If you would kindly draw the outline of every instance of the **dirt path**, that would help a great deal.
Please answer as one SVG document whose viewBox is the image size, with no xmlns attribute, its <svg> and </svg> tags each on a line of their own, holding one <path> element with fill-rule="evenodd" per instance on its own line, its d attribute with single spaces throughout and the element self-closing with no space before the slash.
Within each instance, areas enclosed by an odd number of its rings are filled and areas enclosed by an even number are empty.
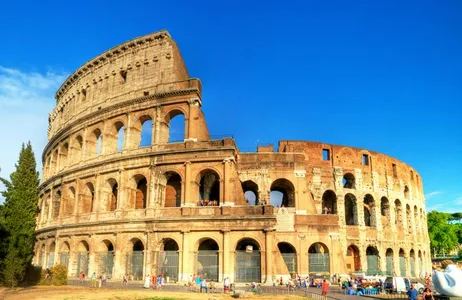
<svg viewBox="0 0 462 300">
<path fill-rule="evenodd" d="M 0 288 L 0 299 L 11 300 L 97 300 L 127 300 L 144 299 L 152 297 L 153 299 L 164 297 L 169 297 L 164 300 L 208 300 L 212 295 L 221 300 L 229 300 L 234 299 L 230 295 L 216 294 L 203 294 L 195 293 L 173 292 L 146 290 L 132 290 L 110 289 L 94 289 L 83 287 L 78 287 L 66 286 L 64 287 L 34 287 L 17 289 L 13 291 L 9 290 L 4 293 L 4 298 L 1 298 L 2 292 Z M 250 295 L 245 299 L 266 300 L 307 300 L 304 297 L 292 295 Z"/>
</svg>

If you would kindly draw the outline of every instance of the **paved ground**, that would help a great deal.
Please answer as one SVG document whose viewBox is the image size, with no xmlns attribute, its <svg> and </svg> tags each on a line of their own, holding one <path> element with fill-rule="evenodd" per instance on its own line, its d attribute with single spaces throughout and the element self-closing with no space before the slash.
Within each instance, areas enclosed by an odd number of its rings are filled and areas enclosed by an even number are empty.
<svg viewBox="0 0 462 300">
<path fill-rule="evenodd" d="M 297 295 L 304 295 L 313 299 L 320 300 L 324 298 L 321 295 L 321 289 L 311 287 L 306 290 L 302 289 L 294 291 L 290 291 L 284 287 L 262 286 L 264 293 L 272 294 Z M 338 300 L 362 300 L 361 296 L 356 296 L 346 295 L 339 286 L 331 286 L 327 298 Z M 138 290 L 143 288 L 143 282 L 139 281 L 132 281 L 125 285 L 118 281 L 113 282 L 109 280 L 107 284 L 107 288 L 130 289 Z M 180 285 L 174 284 L 168 284 L 162 289 L 166 291 L 187 292 L 195 293 L 195 289 Z M 76 280 L 69 280 L 67 285 L 76 286 L 90 286 L 90 281 L 86 280 L 83 284 Z M 240 290 L 246 290 L 247 286 L 237 284 L 235 289 Z M 378 297 L 374 295 L 371 295 L 367 298 L 374 299 L 384 299 L 384 297 Z M 217 289 L 216 293 L 222 293 L 222 289 Z"/>
</svg>

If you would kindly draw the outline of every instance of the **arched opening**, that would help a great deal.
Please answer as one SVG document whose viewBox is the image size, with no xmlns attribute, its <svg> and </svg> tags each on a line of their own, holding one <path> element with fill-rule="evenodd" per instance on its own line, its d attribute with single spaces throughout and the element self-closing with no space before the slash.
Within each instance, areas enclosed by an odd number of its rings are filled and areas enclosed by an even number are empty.
<svg viewBox="0 0 462 300">
<path fill-rule="evenodd" d="M 405 277 L 406 275 L 405 255 L 405 253 L 403 249 L 401 248 L 399 252 L 399 257 L 400 275 L 401 277 Z"/>
<path fill-rule="evenodd" d="M 165 207 L 181 207 L 181 191 L 182 185 L 181 180 L 182 182 L 180 175 L 174 172 L 170 172 L 166 174 L 165 175 L 167 180 L 165 190 Z"/>
<path fill-rule="evenodd" d="M 113 211 L 117 209 L 117 201 L 119 190 L 119 186 L 114 178 L 111 178 L 106 181 L 106 202 L 104 206 L 105 210 L 108 211 Z"/>
<path fill-rule="evenodd" d="M 63 242 L 59 253 L 59 257 L 60 263 L 68 268 L 69 268 L 69 259 L 70 247 L 68 242 L 66 241 L 67 242 Z"/>
<path fill-rule="evenodd" d="M 158 257 L 157 264 L 157 274 L 161 274 L 173 281 L 178 281 L 179 269 L 179 249 L 178 245 L 175 240 L 171 239 L 165 239 L 162 244 L 161 250 Z"/>
<path fill-rule="evenodd" d="M 218 276 L 219 272 L 219 249 L 218 245 L 214 240 L 210 239 L 206 239 L 199 244 L 197 257 L 196 262 L 196 272 L 202 279 L 213 280 L 217 282 L 219 278 Z"/>
<path fill-rule="evenodd" d="M 63 208 L 63 216 L 69 216 L 73 214 L 74 213 L 75 201 L 76 191 L 75 193 L 75 188 L 71 186 L 67 190 L 67 196 L 64 203 Z"/>
<path fill-rule="evenodd" d="M 135 238 L 130 241 L 129 246 L 131 243 L 131 250 L 130 247 L 126 255 L 126 274 L 132 274 L 135 280 L 143 280 L 144 254 L 144 245 L 141 240 Z"/>
<path fill-rule="evenodd" d="M 152 136 L 153 126 L 152 119 L 148 116 L 144 116 L 139 119 L 140 134 L 139 139 L 139 147 L 144 147 L 151 146 L 152 144 Z"/>
<path fill-rule="evenodd" d="M 386 197 L 382 197 L 381 200 L 381 216 L 382 226 L 384 227 L 389 225 L 390 223 L 390 205 L 389 201 Z"/>
<path fill-rule="evenodd" d="M 365 227 L 366 226 L 376 226 L 375 211 L 375 203 L 374 199 L 370 194 L 366 194 L 363 200 L 364 218 Z"/>
<path fill-rule="evenodd" d="M 343 183 L 343 187 L 346 188 L 351 189 L 355 189 L 355 179 L 354 175 L 350 173 L 345 173 L 342 181 Z"/>
<path fill-rule="evenodd" d="M 421 226 L 420 222 L 420 218 L 418 214 L 418 210 L 417 206 L 414 206 L 414 217 L 415 227 L 418 234 L 421 234 L 422 229 Z"/>
<path fill-rule="evenodd" d="M 168 127 L 167 137 L 168 143 L 183 142 L 184 142 L 185 136 L 185 117 L 181 111 L 176 110 L 169 113 L 169 120 L 166 120 L 169 122 Z"/>
<path fill-rule="evenodd" d="M 61 190 L 57 190 L 54 194 L 52 205 L 52 219 L 55 220 L 59 217 L 60 212 L 61 198 Z"/>
<path fill-rule="evenodd" d="M 290 244 L 285 242 L 282 242 L 278 243 L 278 248 L 281 255 L 285 263 L 286 269 L 287 274 L 291 276 L 291 278 L 295 278 L 295 274 L 297 274 L 297 254 L 295 248 Z"/>
<path fill-rule="evenodd" d="M 56 149 L 53 153 L 51 157 L 51 174 L 54 174 L 58 172 L 58 149 Z"/>
<path fill-rule="evenodd" d="M 259 203 L 258 190 L 258 185 L 254 182 L 250 180 L 246 181 L 242 183 L 242 188 L 246 202 L 250 205 L 258 205 Z"/>
<path fill-rule="evenodd" d="M 379 253 L 376 247 L 369 246 L 366 250 L 367 266 L 367 275 L 379 275 L 379 268 L 378 264 L 379 260 Z"/>
<path fill-rule="evenodd" d="M 406 206 L 406 215 L 408 231 L 409 234 L 412 234 L 413 230 L 412 221 L 412 219 L 411 209 L 408 203 Z"/>
<path fill-rule="evenodd" d="M 345 209 L 345 219 L 346 225 L 358 225 L 357 206 L 357 202 L 356 197 L 352 194 L 349 193 L 345 195 L 345 203 L 344 201 Z"/>
<path fill-rule="evenodd" d="M 86 276 L 90 275 L 88 274 L 89 264 L 89 246 L 87 242 L 85 241 L 81 241 L 78 246 L 77 263 L 76 274 L 74 275 L 78 277 L 81 272 L 83 272 Z"/>
<path fill-rule="evenodd" d="M 325 214 L 337 214 L 337 197 L 335 193 L 335 192 L 328 190 L 323 193 L 322 200 L 322 213 Z"/>
<path fill-rule="evenodd" d="M 46 222 L 48 220 L 48 216 L 51 203 L 51 196 L 49 195 L 47 195 L 43 205 L 43 222 Z"/>
<path fill-rule="evenodd" d="M 219 176 L 215 171 L 211 170 L 203 170 L 199 175 L 199 206 L 215 206 L 219 205 L 221 200 L 220 197 L 220 180 Z"/>
<path fill-rule="evenodd" d="M 132 201 L 135 209 L 144 209 L 146 208 L 147 196 L 147 181 L 145 177 L 141 175 L 138 175 L 134 177 L 134 179 L 136 184 L 135 197 L 134 201 Z"/>
<path fill-rule="evenodd" d="M 415 253 L 413 249 L 411 249 L 410 254 L 410 272 L 411 277 L 416 277 L 416 274 L 415 269 L 416 271 L 415 264 Z"/>
<path fill-rule="evenodd" d="M 353 272 L 361 270 L 360 255 L 359 249 L 354 245 L 350 245 L 347 249 L 346 260 L 346 265 L 348 272 Z"/>
<path fill-rule="evenodd" d="M 400 203 L 399 199 L 396 199 L 394 203 L 395 205 L 395 224 L 398 226 L 402 226 L 403 222 L 402 216 L 402 212 L 401 201 Z"/>
<path fill-rule="evenodd" d="M 417 269 L 419 270 L 418 274 L 420 278 L 423 278 L 425 273 L 424 272 L 424 267 L 422 257 L 422 253 L 420 249 L 418 252 L 418 264 Z"/>
<path fill-rule="evenodd" d="M 289 180 L 285 179 L 276 179 L 272 184 L 270 190 L 271 190 L 270 195 L 270 201 L 273 206 L 278 207 L 295 207 L 295 189 L 293 184 Z"/>
<path fill-rule="evenodd" d="M 89 152 L 89 156 L 92 157 L 100 155 L 102 150 L 102 133 L 100 129 L 95 129 L 90 135 L 89 139 L 87 141 L 87 148 Z"/>
<path fill-rule="evenodd" d="M 123 123 L 122 122 L 118 122 L 115 124 L 115 128 L 117 132 L 116 143 L 116 152 L 119 152 L 123 150 L 124 149 L 125 137 L 125 127 Z"/>
<path fill-rule="evenodd" d="M 393 275 L 393 271 L 394 265 L 393 258 L 394 254 L 392 249 L 390 248 L 388 248 L 386 252 L 386 275 L 391 276 Z"/>
<path fill-rule="evenodd" d="M 102 275 L 104 273 L 110 278 L 111 278 L 113 274 L 114 260 L 114 247 L 112 243 L 108 240 L 103 240 L 99 245 L 98 249 L 98 253 L 97 255 L 99 263 L 98 264 L 98 274 Z"/>
<path fill-rule="evenodd" d="M 80 213 L 84 214 L 93 212 L 94 206 L 94 200 L 95 192 L 94 187 L 92 183 L 88 182 L 85 186 L 83 192 L 81 196 L 80 207 Z"/>
<path fill-rule="evenodd" d="M 404 187 L 404 189 L 403 194 L 404 192 L 404 197 L 405 199 L 409 199 L 409 189 L 407 185 Z"/>
<path fill-rule="evenodd" d="M 322 243 L 315 243 L 310 246 L 308 251 L 309 263 L 309 273 L 330 273 L 330 268 L 329 251 L 326 245 Z"/>
<path fill-rule="evenodd" d="M 47 268 L 50 269 L 54 266 L 55 258 L 55 251 L 56 245 L 54 242 L 50 244 L 48 251 L 48 261 Z"/>
<path fill-rule="evenodd" d="M 60 150 L 59 157 L 60 170 L 66 167 L 67 167 L 68 161 L 69 144 L 68 143 L 64 143 L 66 144 L 63 144 Z"/>
<path fill-rule="evenodd" d="M 43 243 L 40 249 L 39 259 L 38 266 L 39 264 L 42 268 L 46 266 L 44 266 L 46 253 L 45 245 Z"/>
<path fill-rule="evenodd" d="M 71 148 L 72 162 L 74 164 L 79 162 L 82 158 L 83 140 L 82 136 L 79 135 L 73 140 Z"/>
<path fill-rule="evenodd" d="M 260 248 L 257 242 L 252 239 L 247 238 L 242 240 L 237 244 L 236 248 L 235 275 L 235 282 L 261 282 L 261 257 Z"/>
</svg>

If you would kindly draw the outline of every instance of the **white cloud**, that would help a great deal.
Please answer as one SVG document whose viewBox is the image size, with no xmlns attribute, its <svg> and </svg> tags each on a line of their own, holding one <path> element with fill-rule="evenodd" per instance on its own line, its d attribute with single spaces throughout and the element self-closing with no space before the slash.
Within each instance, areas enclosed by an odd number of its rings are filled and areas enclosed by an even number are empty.
<svg viewBox="0 0 462 300">
<path fill-rule="evenodd" d="M 435 191 L 425 194 L 425 199 L 428 200 L 437 196 L 444 194 L 444 192 L 442 191 Z"/>
<path fill-rule="evenodd" d="M 0 66 L 0 125 L 2 129 L 0 136 L 2 141 L 2 155 L 0 155 L 0 176 L 8 178 L 10 174 L 14 169 L 22 143 L 31 141 L 33 149 L 36 155 L 37 163 L 37 167 L 41 172 L 41 153 L 47 141 L 48 116 L 55 104 L 54 94 L 67 76 L 50 71 L 44 74 L 36 72 L 25 72 L 15 69 L 7 68 Z M 0 197 L 0 203 L 4 200 Z M 4 189 L 2 185 L 0 189 Z"/>
</svg>

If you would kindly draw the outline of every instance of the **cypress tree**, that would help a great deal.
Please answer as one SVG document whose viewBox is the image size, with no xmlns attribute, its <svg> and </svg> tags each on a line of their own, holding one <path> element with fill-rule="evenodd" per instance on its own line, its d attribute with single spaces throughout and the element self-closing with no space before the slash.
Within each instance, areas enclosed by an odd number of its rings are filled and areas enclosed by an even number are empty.
<svg viewBox="0 0 462 300">
<path fill-rule="evenodd" d="M 32 260 L 35 241 L 35 237 L 34 233 L 36 224 L 38 197 L 39 175 L 36 169 L 36 163 L 33 151 L 30 142 L 26 145 L 22 145 L 16 169 L 10 176 L 10 180 L 0 178 L 7 190 L 1 192 L 5 199 L 4 204 L 0 212 L 1 227 L 7 235 L 2 244 L 3 248 L 4 258 L 1 271 L 3 281 L 8 285 L 14 287 L 23 280 L 27 268 Z"/>
</svg>

